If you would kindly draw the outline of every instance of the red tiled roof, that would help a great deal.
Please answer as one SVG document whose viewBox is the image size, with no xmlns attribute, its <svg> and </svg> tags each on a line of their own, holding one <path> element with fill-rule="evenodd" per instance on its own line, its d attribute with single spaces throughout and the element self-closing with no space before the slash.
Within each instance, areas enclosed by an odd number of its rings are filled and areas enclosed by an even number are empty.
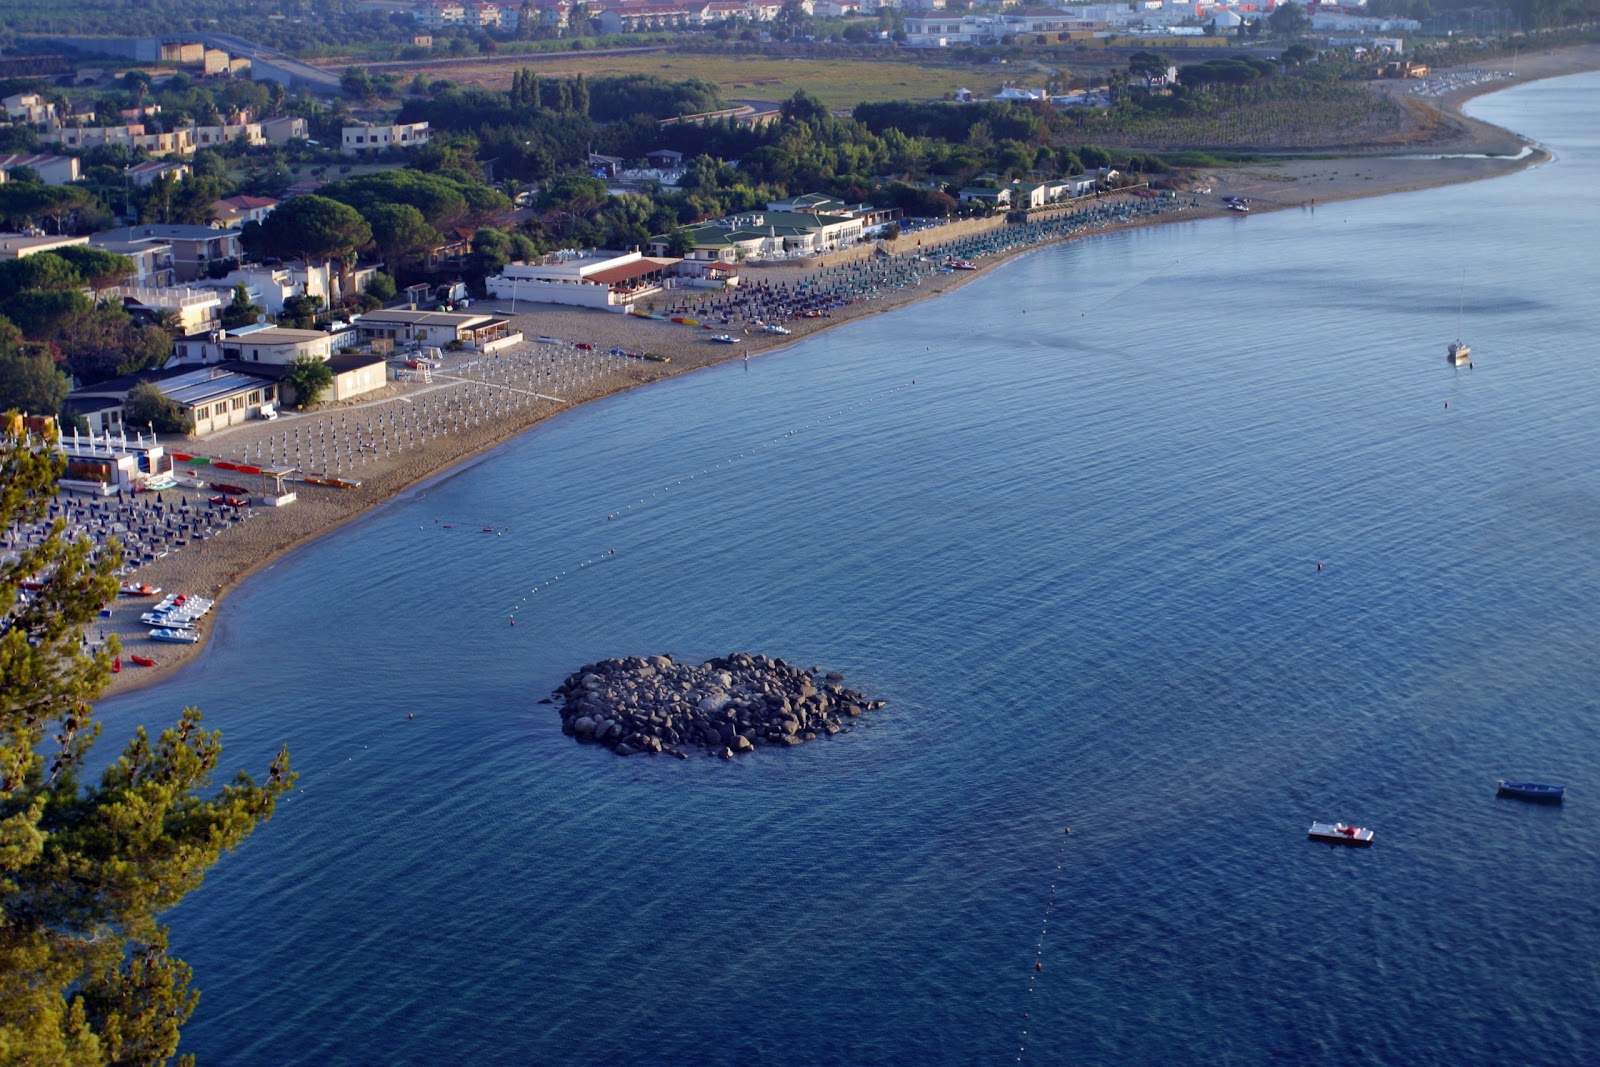
<svg viewBox="0 0 1600 1067">
<path fill-rule="evenodd" d="M 646 257 L 639 260 L 615 267 L 591 273 L 584 276 L 585 282 L 595 282 L 608 285 L 630 280 L 656 272 L 678 261 L 674 259 L 658 259 Z"/>
</svg>

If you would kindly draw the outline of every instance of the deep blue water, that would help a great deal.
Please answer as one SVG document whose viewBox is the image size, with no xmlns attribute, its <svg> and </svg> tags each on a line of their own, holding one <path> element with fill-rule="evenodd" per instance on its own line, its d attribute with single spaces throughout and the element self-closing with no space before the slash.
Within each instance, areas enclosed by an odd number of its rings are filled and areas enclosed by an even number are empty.
<svg viewBox="0 0 1600 1067">
<path fill-rule="evenodd" d="M 1559 161 L 1498 180 L 1296 212 L 1168 225 L 1043 249 L 938 300 L 849 326 L 780 354 L 676 379 L 574 411 L 275 565 L 228 600 L 210 650 L 177 680 L 103 705 L 110 738 L 196 703 L 227 736 L 226 764 L 263 771 L 277 743 L 288 742 L 304 788 L 172 918 L 174 952 L 194 964 L 203 998 L 184 1045 L 212 1064 L 962 1064 L 989 1063 L 1592 1063 L 1600 1061 L 1600 639 L 1600 348 L 1595 339 L 1599 76 L 1523 86 L 1476 102 L 1473 113 L 1547 143 Z M 566 739 L 544 697 L 573 668 L 603 656 L 665 652 L 697 659 L 737 649 L 833 668 L 891 706 L 839 738 L 734 761 L 622 758 Z M 1496 801 L 1493 782 L 1506 774 L 1568 784 L 1564 808 Z M 1371 850 L 1337 850 L 1305 840 L 1312 818 L 1376 827 Z M 1447 367 L 1464 270 L 1472 369 Z"/>
</svg>

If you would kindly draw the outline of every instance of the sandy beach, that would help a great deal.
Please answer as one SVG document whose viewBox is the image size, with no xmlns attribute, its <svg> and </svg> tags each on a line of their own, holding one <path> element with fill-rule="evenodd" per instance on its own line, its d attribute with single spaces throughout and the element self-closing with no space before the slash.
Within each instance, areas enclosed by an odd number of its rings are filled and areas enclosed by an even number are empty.
<svg viewBox="0 0 1600 1067">
<path fill-rule="evenodd" d="M 561 337 L 568 345 L 539 345 L 524 354 L 564 385 L 519 392 L 488 378 L 485 364 L 496 359 L 469 352 L 452 355 L 430 383 L 395 383 L 357 402 L 286 413 L 277 422 L 244 424 L 194 442 L 172 439 L 168 448 L 243 462 L 301 428 L 307 434 L 336 420 L 392 422 L 396 412 L 458 394 L 500 400 L 494 417 L 467 417 L 444 433 L 396 449 L 367 450 L 343 477 L 361 482 L 356 489 L 295 484 L 298 500 L 285 508 L 254 508 L 251 517 L 143 567 L 127 577 L 139 582 L 214 598 L 220 603 L 200 630 L 209 631 L 230 590 L 286 553 L 330 532 L 407 489 L 470 460 L 559 412 L 596 398 L 748 355 L 770 358 L 781 349 L 831 327 L 948 291 L 990 270 L 1004 254 L 980 260 L 979 271 L 929 275 L 917 286 L 885 291 L 819 318 L 794 320 L 788 336 L 749 334 L 733 345 L 711 343 L 710 333 L 661 321 L 567 307 L 514 308 L 490 301 L 474 306 L 508 314 L 526 338 Z M 1154 221 L 1185 221 L 1228 214 L 1223 195 L 1248 196 L 1253 211 L 1295 208 L 1495 177 L 1549 159 L 1548 154 L 1511 133 L 1464 117 L 1459 107 L 1471 97 L 1529 80 L 1600 69 L 1600 45 L 1517 57 L 1514 73 L 1504 61 L 1476 71 L 1440 71 L 1427 85 L 1396 83 L 1383 91 L 1409 94 L 1419 106 L 1438 109 L 1438 121 L 1417 155 L 1303 159 L 1194 176 L 1193 206 Z M 157 682 L 203 653 L 206 645 L 155 644 L 139 619 L 145 602 L 124 598 L 99 623 L 90 640 L 118 635 L 126 665 L 130 652 L 155 660 L 155 667 L 125 666 L 110 688 L 113 693 Z M 794 284 L 824 269 L 874 256 L 872 245 L 814 260 L 745 269 L 747 283 Z M 887 251 L 916 255 L 919 240 L 931 245 L 1003 227 L 1000 218 L 968 221 L 906 235 Z M 670 356 L 670 363 L 600 357 L 572 343 L 591 344 L 599 354 L 613 347 Z"/>
</svg>

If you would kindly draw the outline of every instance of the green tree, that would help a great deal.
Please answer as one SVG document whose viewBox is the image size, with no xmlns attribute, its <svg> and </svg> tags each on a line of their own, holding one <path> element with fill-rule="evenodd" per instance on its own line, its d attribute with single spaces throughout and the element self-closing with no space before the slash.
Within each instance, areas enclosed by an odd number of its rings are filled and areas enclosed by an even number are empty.
<svg viewBox="0 0 1600 1067">
<path fill-rule="evenodd" d="M 1310 19 L 1303 6 L 1292 2 L 1278 4 L 1267 17 L 1267 26 L 1273 36 L 1288 38 L 1298 37 L 1310 29 Z"/>
<path fill-rule="evenodd" d="M 693 241 L 687 231 L 681 227 L 677 227 L 668 232 L 665 248 L 666 254 L 669 256 L 682 258 L 692 251 L 694 246 Z"/>
<path fill-rule="evenodd" d="M 829 114 L 825 104 L 813 94 L 802 89 L 796 91 L 789 99 L 783 102 L 781 112 L 784 119 L 790 121 L 819 121 L 827 118 Z M 796 0 L 789 0 L 793 4 Z M 785 9 L 789 6 L 786 2 Z"/>
<path fill-rule="evenodd" d="M 1280 58 L 1285 65 L 1291 67 L 1300 67 L 1315 59 L 1317 54 L 1316 49 L 1302 42 L 1298 42 L 1285 49 Z"/>
<path fill-rule="evenodd" d="M 55 336 L 70 325 L 73 320 L 92 311 L 94 306 L 88 297 L 78 290 L 52 290 L 28 289 L 0 297 L 0 312 L 18 326 L 29 339 L 46 340 Z M 5 290 L 4 280 L 0 278 L 0 294 Z"/>
<path fill-rule="evenodd" d="M 220 318 L 222 327 L 229 330 L 257 322 L 260 315 L 264 314 L 264 309 L 251 301 L 246 287 L 242 282 L 233 286 L 231 303 L 221 309 Z"/>
<path fill-rule="evenodd" d="M 94 293 L 97 299 L 101 291 L 121 284 L 134 274 L 137 268 L 133 260 L 125 256 L 86 246 L 74 246 L 55 250 L 55 254 L 72 266 L 82 280 Z"/>
<path fill-rule="evenodd" d="M 365 293 L 375 299 L 380 307 L 389 301 L 394 299 L 398 290 L 395 278 L 386 273 L 378 272 L 372 277 L 367 286 Z"/>
<path fill-rule="evenodd" d="M 315 327 L 317 317 L 324 307 L 324 298 L 319 295 L 299 295 L 286 298 L 278 318 L 279 325 L 291 328 L 310 329 Z"/>
<path fill-rule="evenodd" d="M 1128 69 L 1130 74 L 1141 79 L 1146 86 L 1166 76 L 1170 66 L 1169 61 L 1158 53 L 1147 51 L 1137 51 L 1129 58 Z"/>
<path fill-rule="evenodd" d="M 85 284 L 84 279 L 68 260 L 54 251 L 50 251 L 0 262 L 0 292 L 18 292 L 30 290 L 63 291 L 78 289 Z"/>
<path fill-rule="evenodd" d="M 21 331 L 8 320 L 0 316 L 0 411 L 17 410 L 36 415 L 58 415 L 70 389 L 70 380 L 57 367 L 48 354 L 29 350 L 24 346 Z"/>
<path fill-rule="evenodd" d="M 473 268 L 475 272 L 485 276 L 499 273 L 510 260 L 512 253 L 510 236 L 503 231 L 494 228 L 484 227 L 475 231 L 471 243 L 474 255 Z"/>
<path fill-rule="evenodd" d="M 328 364 L 312 355 L 302 355 L 293 361 L 284 380 L 294 391 L 296 406 L 303 410 L 315 405 L 326 390 L 333 385 L 334 375 Z"/>
<path fill-rule="evenodd" d="M 372 231 L 372 242 L 390 275 L 397 275 L 405 260 L 414 253 L 438 246 L 442 241 L 439 232 L 427 222 L 420 210 L 412 205 L 403 203 L 395 204 L 378 204 L 364 213 Z"/>
<path fill-rule="evenodd" d="M 137 427 L 152 426 L 157 433 L 191 433 L 194 427 L 192 418 L 184 414 L 179 404 L 162 393 L 157 386 L 149 382 L 141 382 L 130 391 L 125 404 L 125 416 L 128 424 Z"/>
<path fill-rule="evenodd" d="M 307 266 L 351 259 L 357 250 L 372 241 L 372 228 L 356 209 L 347 204 L 318 195 L 296 196 L 278 206 L 262 223 L 258 238 L 262 251 L 279 258 L 303 260 Z"/>
<path fill-rule="evenodd" d="M 122 551 L 114 541 L 98 552 L 87 539 L 69 541 L 59 519 L 43 542 L 0 564 L 0 600 L 14 606 L 0 621 L 0 996 L 0 1058 L 11 1064 L 163 1064 L 176 1053 L 181 1028 L 197 1005 L 189 966 L 167 954 L 167 931 L 160 917 L 194 891 L 223 852 L 235 849 L 268 817 L 293 780 L 286 749 L 273 760 L 264 786 L 241 773 L 218 791 L 211 784 L 221 756 L 220 734 L 202 728 L 200 711 L 186 708 L 176 726 L 153 741 L 142 727 L 95 785 L 80 783 L 80 773 L 100 729 L 91 706 L 110 680 L 116 643 L 86 652 L 81 637 L 102 603 L 115 598 Z M 43 519 L 65 459 L 53 449 L 10 436 L 0 440 L 0 528 Z M 15 600 L 21 581 L 42 576 L 44 585 L 27 604 Z"/>
</svg>

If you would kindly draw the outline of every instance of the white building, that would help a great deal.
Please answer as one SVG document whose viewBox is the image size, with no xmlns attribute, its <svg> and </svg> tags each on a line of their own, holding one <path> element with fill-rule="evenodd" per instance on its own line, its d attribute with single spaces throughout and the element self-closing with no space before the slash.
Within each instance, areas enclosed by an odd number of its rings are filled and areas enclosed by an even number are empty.
<svg viewBox="0 0 1600 1067">
<path fill-rule="evenodd" d="M 394 148 L 407 149 L 422 147 L 428 143 L 430 136 L 429 124 L 425 122 L 384 126 L 368 125 L 342 127 L 341 153 L 345 155 L 358 155 L 383 151 Z"/>
<path fill-rule="evenodd" d="M 81 179 L 80 160 L 74 157 L 38 154 L 0 154 L 0 182 L 6 181 L 14 168 L 25 167 L 32 169 L 45 185 L 59 186 Z"/>
<path fill-rule="evenodd" d="M 558 252 L 551 263 L 509 263 L 499 275 L 485 279 L 490 296 L 503 300 L 572 305 L 625 312 L 636 302 L 662 291 L 665 271 L 680 260 L 669 257 L 647 257 L 636 251 L 622 254 L 564 255 Z"/>
<path fill-rule="evenodd" d="M 187 335 L 209 330 L 215 326 L 223 299 L 216 290 L 200 288 L 123 285 L 104 294 L 121 301 L 125 308 L 170 312 L 175 318 L 178 332 Z"/>
<path fill-rule="evenodd" d="M 500 316 L 485 314 L 416 311 L 404 309 L 385 309 L 361 314 L 354 321 L 362 342 L 389 341 L 397 348 L 414 341 L 424 346 L 443 347 L 458 343 L 462 347 L 488 352 L 522 341 L 522 335 L 511 330 L 508 319 Z"/>
</svg>

